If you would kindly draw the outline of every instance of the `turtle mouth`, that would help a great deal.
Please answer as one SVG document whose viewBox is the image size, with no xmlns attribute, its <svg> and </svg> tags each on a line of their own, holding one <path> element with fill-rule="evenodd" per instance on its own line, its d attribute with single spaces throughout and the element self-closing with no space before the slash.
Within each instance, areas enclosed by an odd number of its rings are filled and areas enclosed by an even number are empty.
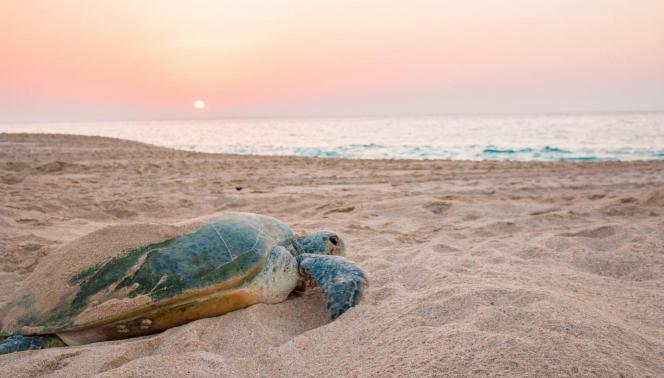
<svg viewBox="0 0 664 378">
<path fill-rule="evenodd" d="M 341 245 L 337 244 L 336 245 L 332 245 L 330 249 L 332 255 L 344 256 L 346 255 L 345 250 Z"/>
<path fill-rule="evenodd" d="M 331 255 L 344 255 L 345 249 L 343 244 L 339 237 L 336 235 L 331 235 L 328 239 L 328 247 Z"/>
<path fill-rule="evenodd" d="M 322 254 L 328 253 L 331 255 L 337 255 L 338 253 L 338 247 L 334 244 L 329 241 L 326 243 L 326 247 L 327 251 L 322 251 Z"/>
</svg>

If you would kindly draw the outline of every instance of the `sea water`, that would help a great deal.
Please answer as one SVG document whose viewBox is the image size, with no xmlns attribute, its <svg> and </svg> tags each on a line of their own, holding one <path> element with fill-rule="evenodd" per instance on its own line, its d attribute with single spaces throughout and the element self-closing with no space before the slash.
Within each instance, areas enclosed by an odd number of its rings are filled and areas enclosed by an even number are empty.
<svg viewBox="0 0 664 378">
<path fill-rule="evenodd" d="M 63 133 L 115 137 L 183 150 L 220 153 L 265 155 L 284 155 L 333 158 L 488 160 L 553 161 L 561 160 L 574 161 L 639 160 L 664 159 L 664 113 L 625 113 L 621 114 L 606 114 L 474 116 L 378 117 L 341 118 L 249 119 L 67 123 L 0 124 L 0 132 Z"/>
</svg>

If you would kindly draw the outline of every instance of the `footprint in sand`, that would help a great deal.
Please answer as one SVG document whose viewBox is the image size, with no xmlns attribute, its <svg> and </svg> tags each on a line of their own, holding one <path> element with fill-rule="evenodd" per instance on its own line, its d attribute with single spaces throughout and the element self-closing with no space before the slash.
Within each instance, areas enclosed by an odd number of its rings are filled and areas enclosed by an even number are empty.
<svg viewBox="0 0 664 378">
<path fill-rule="evenodd" d="M 24 224 L 28 224 L 34 226 L 46 226 L 51 224 L 49 222 L 32 218 L 20 218 L 15 220 L 17 223 Z"/>
<path fill-rule="evenodd" d="M 13 185 L 17 184 L 21 182 L 25 179 L 25 177 L 21 175 L 9 173 L 4 175 L 0 176 L 0 183 L 8 185 Z"/>
<path fill-rule="evenodd" d="M 433 201 L 435 202 L 431 202 L 424 206 L 424 208 L 436 215 L 442 215 L 444 214 L 451 208 L 452 204 L 448 202 L 440 201 Z"/>
<path fill-rule="evenodd" d="M 40 165 L 34 168 L 36 170 L 43 173 L 51 173 L 63 171 L 65 169 L 69 167 L 74 167 L 77 165 L 75 164 L 69 163 L 61 161 L 55 161 Z"/>
<path fill-rule="evenodd" d="M 576 232 L 559 234 L 561 236 L 574 237 L 599 238 L 606 238 L 611 236 L 615 234 L 616 230 L 614 226 L 608 226 L 604 225 L 606 226 L 601 226 L 593 228 L 584 229 Z"/>
<path fill-rule="evenodd" d="M 104 212 L 116 218 L 121 219 L 125 219 L 130 218 L 137 215 L 137 213 L 133 211 L 119 208 L 111 208 L 113 209 L 108 209 Z"/>
<path fill-rule="evenodd" d="M 353 206 L 349 206 L 347 207 L 342 207 L 329 210 L 323 213 L 323 215 L 327 215 L 335 213 L 349 213 L 355 210 L 355 207 Z"/>
<path fill-rule="evenodd" d="M 445 244 L 437 244 L 431 247 L 434 253 L 444 254 L 457 252 L 460 250 L 458 249 L 453 247 Z"/>
</svg>

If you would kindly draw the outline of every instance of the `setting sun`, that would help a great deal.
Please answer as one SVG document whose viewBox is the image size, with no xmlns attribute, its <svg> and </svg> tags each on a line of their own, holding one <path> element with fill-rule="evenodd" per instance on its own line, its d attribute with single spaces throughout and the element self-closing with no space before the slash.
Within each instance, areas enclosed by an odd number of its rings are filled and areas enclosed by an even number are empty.
<svg viewBox="0 0 664 378">
<path fill-rule="evenodd" d="M 206 106 L 205 101 L 201 100 L 196 100 L 194 103 L 194 108 L 197 110 L 203 110 L 205 107 Z"/>
</svg>

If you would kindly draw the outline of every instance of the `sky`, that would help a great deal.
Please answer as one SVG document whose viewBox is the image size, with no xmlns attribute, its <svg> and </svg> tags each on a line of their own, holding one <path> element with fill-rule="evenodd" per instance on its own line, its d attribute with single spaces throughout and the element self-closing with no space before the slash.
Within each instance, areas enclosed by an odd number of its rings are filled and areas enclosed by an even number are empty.
<svg viewBox="0 0 664 378">
<path fill-rule="evenodd" d="M 96 0 L 0 1 L 0 122 L 223 118 L 228 117 L 280 117 L 494 113 L 579 112 L 664 110 L 664 0 L 467 0 L 461 1 L 283 0 Z M 195 100 L 205 100 L 205 109 L 194 109 Z"/>
</svg>

